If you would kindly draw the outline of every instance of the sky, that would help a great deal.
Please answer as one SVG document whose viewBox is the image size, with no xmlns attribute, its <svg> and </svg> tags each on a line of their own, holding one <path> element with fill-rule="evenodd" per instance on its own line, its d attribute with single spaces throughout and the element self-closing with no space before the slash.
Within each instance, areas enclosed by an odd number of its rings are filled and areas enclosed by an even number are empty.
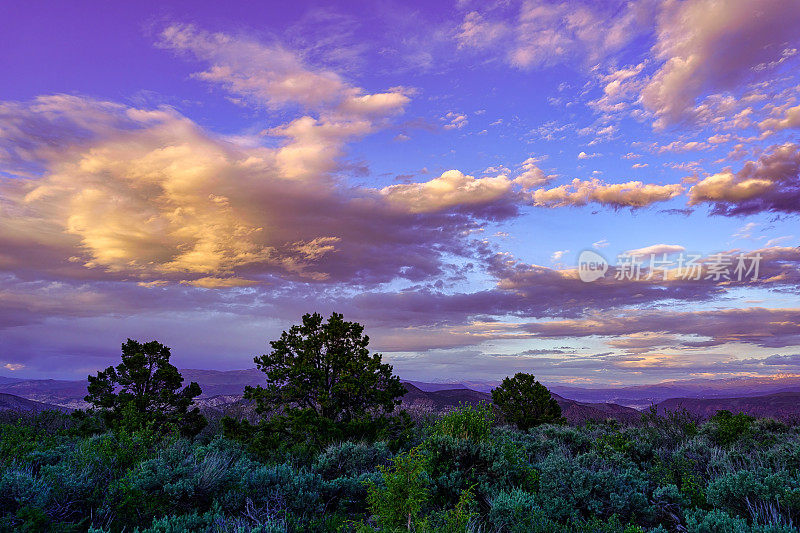
<svg viewBox="0 0 800 533">
<path fill-rule="evenodd" d="M 402 378 L 432 381 L 491 380 L 526 371 L 547 382 L 589 386 L 637 384 L 679 379 L 800 374 L 800 3 L 793 0 L 496 1 L 370 2 L 5 2 L 0 12 L 0 375 L 76 379 L 116 362 L 125 338 L 165 342 L 178 368 L 245 369 L 286 329 L 310 312 L 337 313 L 364 324 L 371 344 Z"/>
</svg>

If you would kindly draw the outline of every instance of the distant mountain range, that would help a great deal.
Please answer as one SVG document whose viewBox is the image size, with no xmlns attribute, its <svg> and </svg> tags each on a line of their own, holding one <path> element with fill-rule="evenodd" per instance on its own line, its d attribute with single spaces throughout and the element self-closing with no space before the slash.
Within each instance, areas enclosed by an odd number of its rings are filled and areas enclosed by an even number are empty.
<svg viewBox="0 0 800 533">
<path fill-rule="evenodd" d="M 405 382 L 404 385 L 408 392 L 403 396 L 402 401 L 405 406 L 412 408 L 416 406 L 429 407 L 435 410 L 440 410 L 455 407 L 462 403 L 473 404 L 483 401 L 491 402 L 491 397 L 489 393 L 468 389 L 464 387 L 453 389 L 442 389 L 425 391 L 411 382 Z M 552 394 L 562 408 L 562 414 L 569 423 L 580 423 L 590 420 L 604 420 L 608 418 L 613 418 L 623 421 L 632 421 L 641 418 L 641 413 L 635 409 L 613 404 L 595 404 L 578 402 Z"/>
<path fill-rule="evenodd" d="M 767 417 L 793 423 L 800 423 L 800 392 L 782 392 L 773 394 L 760 396 L 724 398 L 672 398 L 659 403 L 657 407 L 660 414 L 669 411 L 685 410 L 703 419 L 711 417 L 718 411 L 723 409 L 736 413 L 741 412 L 756 417 Z"/>
<path fill-rule="evenodd" d="M 11 394 L 0 393 L 0 411 L 11 411 L 33 413 L 37 413 L 49 410 L 55 410 L 70 413 L 71 409 L 65 407 L 38 402 L 19 397 Z"/>
<path fill-rule="evenodd" d="M 760 396 L 783 392 L 800 392 L 800 376 L 775 376 L 766 378 L 750 377 L 719 379 L 699 379 L 663 382 L 658 384 L 629 386 L 618 388 L 586 388 L 555 385 L 549 387 L 551 391 L 580 401 L 595 402 L 612 402 L 640 409 L 674 398 L 724 398 Z"/>
<path fill-rule="evenodd" d="M 43 379 L 41 380 L 23 380 L 6 383 L 0 383 L 0 393 L 9 394 L 42 403 L 68 407 L 73 409 L 86 407 L 86 403 L 83 399 L 87 393 L 87 380 L 61 380 Z"/>
<path fill-rule="evenodd" d="M 800 420 L 800 376 L 778 376 L 767 378 L 699 379 L 615 388 L 586 388 L 554 384 L 548 386 L 561 407 L 565 417 L 574 423 L 590 419 L 615 418 L 621 420 L 633 420 L 640 417 L 640 410 L 655 404 L 660 412 L 684 408 L 697 416 L 710 417 L 719 409 L 746 412 L 755 416 L 769 416 L 786 420 Z M 0 410 L 34 411 L 51 406 L 64 410 L 84 408 L 87 382 L 83 380 L 21 379 L 0 375 Z M 456 406 L 460 403 L 475 403 L 482 400 L 490 401 L 489 391 L 499 383 L 495 381 L 466 381 L 451 383 L 404 381 L 408 393 L 402 398 L 405 405 L 441 410 Z M 198 403 L 211 409 L 240 401 L 245 386 L 255 386 L 264 383 L 264 376 L 258 369 L 223 371 L 191 369 L 180 370 L 186 383 L 196 380 L 204 391 Z"/>
</svg>

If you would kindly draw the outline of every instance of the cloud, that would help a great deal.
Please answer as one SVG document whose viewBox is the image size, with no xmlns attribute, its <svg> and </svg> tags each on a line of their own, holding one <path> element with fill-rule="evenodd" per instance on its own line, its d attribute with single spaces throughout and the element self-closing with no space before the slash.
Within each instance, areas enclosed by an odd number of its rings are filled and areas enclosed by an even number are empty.
<svg viewBox="0 0 800 533">
<path fill-rule="evenodd" d="M 708 138 L 708 142 L 712 144 L 721 144 L 729 142 L 731 138 L 731 134 L 716 134 Z"/>
<path fill-rule="evenodd" d="M 522 172 L 512 181 L 521 186 L 523 190 L 529 190 L 543 185 L 555 179 L 556 175 L 548 175 L 537 165 L 542 159 L 534 157 L 530 157 L 521 164 Z"/>
<path fill-rule="evenodd" d="M 311 281 L 338 280 L 373 282 L 400 277 L 419 279 L 441 271 L 441 252 L 459 253 L 468 251 L 459 234 L 475 225 L 471 213 L 447 211 L 461 201 L 483 207 L 509 189 L 511 183 L 504 178 L 434 180 L 434 184 L 417 186 L 422 191 L 451 186 L 447 201 L 431 214 L 430 200 L 419 199 L 419 210 L 399 208 L 377 189 L 341 187 L 333 177 L 346 140 L 367 131 L 356 122 L 330 123 L 304 116 L 268 132 L 284 142 L 274 147 L 235 143 L 215 136 L 171 109 L 147 110 L 75 97 L 41 97 L 29 103 L 2 103 L 2 120 L 27 127 L 4 130 L 0 140 L 1 166 L 6 173 L 22 166 L 42 169 L 40 174 L 0 178 L 0 268 L 16 272 L 23 270 L 50 277 L 184 281 L 217 285 L 243 283 L 234 279 L 263 281 L 270 276 Z M 502 210 L 486 211 L 492 217 L 514 213 L 509 201 Z"/>
<path fill-rule="evenodd" d="M 599 314 L 583 319 L 565 320 L 531 323 L 524 326 L 525 330 L 545 338 L 565 338 L 593 336 L 625 336 L 641 332 L 662 334 L 693 335 L 707 339 L 699 342 L 683 341 L 684 346 L 706 347 L 735 342 L 743 342 L 765 347 L 784 347 L 800 344 L 800 309 L 771 309 L 755 307 L 751 308 L 688 312 L 648 311 L 615 315 Z"/>
<path fill-rule="evenodd" d="M 209 64 L 209 69 L 194 75 L 198 79 L 222 85 L 225 89 L 253 104 L 274 108 L 290 105 L 299 105 L 306 109 L 338 114 L 351 119 L 385 117 L 401 111 L 410 99 L 400 90 L 367 95 L 361 88 L 351 86 L 334 71 L 313 68 L 305 64 L 297 53 L 287 49 L 278 43 L 266 44 L 244 37 L 236 37 L 222 33 L 211 33 L 189 25 L 175 24 L 164 29 L 157 44 L 161 47 L 192 54 L 198 59 Z"/>
<path fill-rule="evenodd" d="M 442 128 L 449 130 L 454 129 L 460 129 L 467 125 L 468 123 L 467 115 L 465 114 L 453 112 L 449 112 L 441 119 L 447 122 Z"/>
<path fill-rule="evenodd" d="M 746 215 L 761 212 L 773 212 L 796 213 L 800 212 L 800 146 L 791 142 L 778 146 L 772 146 L 756 161 L 749 161 L 737 172 L 727 169 L 703 179 L 689 189 L 689 205 L 708 203 L 713 205 L 712 214 L 729 216 Z"/>
<path fill-rule="evenodd" d="M 677 253 L 685 251 L 684 247 L 679 245 L 659 244 L 626 251 L 625 254 L 633 256 L 649 256 L 652 254 L 668 254 Z"/>
<path fill-rule="evenodd" d="M 483 49 L 500 48 L 507 62 L 518 68 L 540 67 L 565 62 L 576 58 L 588 64 L 592 64 L 619 50 L 642 33 L 647 32 L 653 17 L 654 2 L 610 2 L 601 4 L 586 2 L 546 2 L 535 0 L 529 0 L 519 3 L 510 3 L 511 15 L 499 9 L 489 17 L 474 11 L 467 14 L 457 37 L 461 48 L 472 47 Z"/>
<path fill-rule="evenodd" d="M 469 293 L 443 292 L 430 285 L 418 286 L 408 290 L 396 292 L 364 291 L 347 300 L 338 299 L 336 307 L 354 315 L 367 317 L 371 323 L 384 327 L 446 327 L 463 326 L 473 336 L 472 341 L 492 339 L 494 335 L 520 335 L 512 331 L 517 327 L 503 322 L 489 321 L 487 317 L 505 317 L 512 316 L 536 318 L 568 317 L 572 318 L 624 309 L 635 315 L 638 307 L 648 307 L 658 304 L 682 302 L 709 302 L 726 294 L 732 282 L 725 280 L 705 279 L 709 271 L 704 267 L 698 280 L 671 277 L 665 282 L 659 274 L 648 279 L 645 267 L 639 279 L 615 279 L 618 267 L 612 265 L 605 277 L 590 283 L 582 282 L 575 268 L 556 269 L 517 261 L 510 254 L 492 252 L 487 249 L 481 261 L 489 275 L 496 280 L 496 287 Z M 774 248 L 749 252 L 748 255 L 761 254 L 759 282 L 744 281 L 739 285 L 778 290 L 791 290 L 800 284 L 800 250 L 791 248 Z M 453 340 L 462 347 L 467 338 L 460 334 Z M 476 321 L 488 322 L 487 328 L 476 326 Z"/>
<path fill-rule="evenodd" d="M 748 239 L 752 238 L 753 230 L 757 228 L 760 224 L 755 222 L 749 222 L 741 227 L 734 233 L 731 235 L 734 237 L 744 239 Z"/>
<path fill-rule="evenodd" d="M 534 205 L 544 207 L 583 206 L 591 203 L 595 203 L 616 208 L 625 207 L 640 208 L 659 202 L 670 200 L 682 193 L 683 187 L 678 184 L 659 185 L 655 184 L 645 184 L 639 181 L 611 184 L 595 179 L 584 181 L 576 178 L 570 184 L 548 189 L 539 189 L 533 192 L 531 196 Z"/>
<path fill-rule="evenodd" d="M 229 278 L 205 277 L 198 279 L 186 282 L 185 283 L 198 287 L 205 288 L 219 288 L 244 287 L 254 285 L 259 281 L 236 278 Z"/>
<path fill-rule="evenodd" d="M 636 65 L 612 69 L 606 74 L 599 76 L 599 82 L 603 88 L 603 95 L 598 99 L 590 101 L 588 105 L 603 113 L 611 113 L 621 111 L 627 108 L 631 99 L 637 96 L 644 84 L 640 76 L 645 66 L 645 61 Z"/>
<path fill-rule="evenodd" d="M 599 156 L 602 154 L 596 153 L 594 153 L 588 154 L 582 150 L 577 156 L 577 158 L 582 160 L 594 158 Z"/>
<path fill-rule="evenodd" d="M 647 279 L 645 274 L 638 279 L 615 279 L 616 268 L 612 266 L 606 276 L 591 283 L 581 281 L 576 268 L 557 270 L 516 261 L 512 258 L 499 254 L 490 259 L 488 271 L 497 279 L 497 289 L 508 292 L 505 304 L 507 313 L 523 316 L 578 316 L 593 309 L 612 309 L 618 307 L 634 306 L 655 302 L 672 300 L 705 301 L 723 293 L 723 289 L 714 283 L 690 280 L 672 279 L 665 282 L 658 278 Z M 521 304 L 510 298 L 511 294 L 520 299 Z M 504 301 L 498 295 L 498 302 Z"/>
<path fill-rule="evenodd" d="M 454 208 L 476 209 L 482 207 L 495 210 L 496 216 L 507 217 L 517 212 L 511 195 L 512 181 L 504 175 L 493 177 L 476 178 L 456 170 L 448 170 L 438 177 L 423 183 L 398 184 L 383 188 L 380 192 L 392 205 L 412 213 L 436 212 Z"/>
<path fill-rule="evenodd" d="M 785 109 L 782 117 L 776 117 L 765 119 L 758 124 L 758 127 L 762 130 L 778 131 L 793 128 L 800 128 L 800 105 Z"/>
<path fill-rule="evenodd" d="M 552 269 L 517 261 L 505 254 L 498 254 L 488 258 L 488 272 L 497 279 L 497 289 L 531 301 L 521 304 L 509 297 L 503 304 L 508 313 L 524 316 L 575 316 L 594 310 L 606 310 L 672 300 L 679 301 L 707 301 L 723 295 L 732 284 L 756 286 L 760 288 L 791 291 L 800 284 L 800 248 L 775 247 L 749 251 L 744 256 L 751 258 L 760 256 L 758 278 L 755 282 L 744 274 L 740 283 L 734 274 L 730 280 L 716 279 L 710 275 L 708 258 L 701 262 L 702 268 L 696 280 L 670 275 L 666 281 L 660 274 L 649 277 L 647 268 L 642 268 L 640 277 L 617 279 L 619 265 L 611 265 L 605 276 L 591 283 L 581 282 L 576 269 Z M 738 264 L 738 252 L 732 251 L 731 275 Z M 658 245 L 657 249 L 678 251 L 679 245 Z M 498 294 L 498 302 L 503 301 Z"/>
<path fill-rule="evenodd" d="M 88 357 L 101 357 L 98 368 L 107 364 L 108 347 L 128 335 L 142 335 L 175 342 L 195 357 L 217 365 L 222 348 L 233 366 L 245 365 L 267 340 L 311 309 L 327 314 L 334 310 L 367 325 L 375 350 L 419 352 L 476 345 L 488 342 L 546 337 L 555 331 L 532 331 L 526 323 L 508 323 L 508 316 L 549 320 L 548 324 L 570 322 L 572 329 L 559 332 L 565 336 L 629 335 L 648 327 L 657 332 L 664 311 L 654 311 L 660 303 L 711 302 L 727 293 L 727 283 L 710 280 L 615 280 L 613 266 L 606 278 L 592 283 L 582 283 L 574 269 L 560 270 L 517 262 L 507 254 L 494 254 L 485 246 L 480 261 L 497 284 L 494 288 L 468 293 L 443 291 L 431 282 L 431 276 L 446 280 L 446 273 L 432 274 L 405 290 L 361 286 L 352 290 L 332 281 L 312 283 L 272 278 L 272 284 L 222 290 L 210 290 L 186 284 L 167 283 L 142 286 L 126 281 L 64 280 L 53 281 L 25 280 L 31 270 L 23 269 L 19 276 L 0 276 L 0 326 L 12 363 L 28 363 L 25 347 L 48 331 L 48 338 L 59 338 L 59 345 L 50 347 L 58 358 L 37 357 L 37 365 L 56 365 L 42 368 L 71 368 Z M 724 318 L 704 317 L 702 329 L 678 328 L 682 321 L 665 318 L 671 335 L 688 335 L 672 347 L 714 346 L 738 341 L 736 325 L 743 323 L 743 343 L 793 345 L 787 328 L 774 343 L 768 337 L 776 331 L 768 323 L 759 334 L 753 324 L 761 314 Z M 796 248 L 762 249 L 760 288 L 795 290 L 800 283 L 800 250 Z M 697 335 L 713 330 L 716 322 L 724 322 L 726 334 L 717 339 Z M 767 322 L 797 324 L 795 316 L 773 314 Z M 620 316 L 629 317 L 624 329 L 610 330 L 617 322 L 605 320 Z M 597 359 L 584 361 L 587 369 L 599 367 Z M 647 321 L 633 320 L 642 313 Z M 407 264 L 415 264 L 416 258 L 406 259 Z M 491 317 L 506 317 L 503 322 Z"/>
<path fill-rule="evenodd" d="M 674 335 L 667 335 L 650 332 L 633 332 L 635 333 L 626 334 L 610 340 L 606 342 L 610 347 L 623 349 L 630 354 L 646 353 L 651 351 L 655 348 L 661 348 L 677 345 L 677 337 Z"/>
<path fill-rule="evenodd" d="M 713 0 L 691 0 L 683 2 L 667 0 L 660 10 L 657 20 L 657 41 L 653 50 L 661 65 L 642 90 L 641 99 L 643 106 L 656 116 L 655 127 L 662 128 L 685 119 L 694 107 L 696 99 L 705 93 L 730 90 L 755 77 L 755 67 L 781 56 L 786 44 L 798 42 L 797 26 L 800 21 L 800 3 L 783 0 L 743 0 L 732 3 Z"/>
<path fill-rule="evenodd" d="M 511 31 L 510 27 L 502 21 L 487 21 L 478 11 L 472 11 L 466 14 L 462 23 L 456 36 L 459 48 L 473 47 L 476 48 L 485 48 L 495 43 Z"/>
<path fill-rule="evenodd" d="M 658 154 L 669 153 L 683 153 L 693 151 L 707 150 L 713 147 L 710 144 L 705 142 L 691 141 L 687 142 L 681 141 L 673 141 L 666 145 L 659 146 L 654 143 L 651 148 Z"/>
</svg>

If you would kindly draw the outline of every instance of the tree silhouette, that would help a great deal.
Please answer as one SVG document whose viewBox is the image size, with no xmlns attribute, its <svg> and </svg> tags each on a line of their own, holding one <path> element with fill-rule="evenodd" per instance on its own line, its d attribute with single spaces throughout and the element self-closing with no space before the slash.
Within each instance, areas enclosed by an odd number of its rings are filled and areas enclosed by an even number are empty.
<svg viewBox="0 0 800 533">
<path fill-rule="evenodd" d="M 267 375 L 266 387 L 246 387 L 245 398 L 255 400 L 257 411 L 261 414 L 270 413 L 277 405 L 286 413 L 298 415 L 300 410 L 328 421 L 347 423 L 375 412 L 391 412 L 399 402 L 397 398 L 406 392 L 398 377 L 392 375 L 392 365 L 381 363 L 381 354 L 370 354 L 368 349 L 369 337 L 363 334 L 364 327 L 358 323 L 344 321 L 342 314 L 332 313 L 326 324 L 319 313 L 302 316 L 302 325 L 294 325 L 277 340 L 270 342 L 272 352 L 255 358 L 256 366 Z"/>
<path fill-rule="evenodd" d="M 122 346 L 122 362 L 115 367 L 111 366 L 93 376 L 88 376 L 88 394 L 84 399 L 101 412 L 109 427 L 136 430 L 152 425 L 157 431 L 166 431 L 176 427 L 183 435 L 194 436 L 206 425 L 206 421 L 197 407 L 191 408 L 194 400 L 203 391 L 194 381 L 180 391 L 183 379 L 177 368 L 168 362 L 171 356 L 169 348 L 155 341 L 144 343 L 129 339 Z"/>
<path fill-rule="evenodd" d="M 518 373 L 512 378 L 506 377 L 497 388 L 492 390 L 492 400 L 501 412 L 507 422 L 514 424 L 520 429 L 524 431 L 541 424 L 559 422 L 561 421 L 561 408 L 545 386 L 535 380 L 535 376 L 524 373 Z"/>
</svg>

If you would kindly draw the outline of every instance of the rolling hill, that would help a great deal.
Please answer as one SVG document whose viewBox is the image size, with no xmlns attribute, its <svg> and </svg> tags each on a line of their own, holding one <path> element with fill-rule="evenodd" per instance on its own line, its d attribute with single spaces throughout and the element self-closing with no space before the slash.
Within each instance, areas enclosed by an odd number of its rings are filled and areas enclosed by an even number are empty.
<svg viewBox="0 0 800 533">
<path fill-rule="evenodd" d="M 72 409 L 60 406 L 48 404 L 27 399 L 10 394 L 0 393 L 0 411 L 10 411 L 32 413 L 37 413 L 49 410 L 54 410 L 64 412 L 70 412 Z"/>
<path fill-rule="evenodd" d="M 403 406 L 412 407 L 417 406 L 439 411 L 455 407 L 462 403 L 475 404 L 481 401 L 491 402 L 491 395 L 487 393 L 464 388 L 429 391 L 424 391 L 409 382 L 403 382 L 408 392 L 402 399 Z M 614 404 L 597 404 L 578 402 L 553 394 L 562 409 L 562 414 L 570 424 L 579 424 L 589 420 L 603 420 L 612 418 L 622 421 L 635 421 L 641 417 L 641 413 L 634 409 Z"/>
<path fill-rule="evenodd" d="M 788 422 L 800 422 L 800 392 L 782 392 L 778 393 L 760 396 L 720 398 L 672 398 L 659 403 L 657 407 L 659 413 L 685 409 L 690 413 L 703 419 L 708 419 L 720 410 L 727 410 L 735 413 L 742 412 L 755 417 L 769 417 Z"/>
<path fill-rule="evenodd" d="M 787 376 L 753 377 L 743 377 L 720 379 L 698 379 L 674 381 L 668 381 L 656 384 L 638 385 L 613 388 L 587 388 L 554 384 L 548 386 L 552 392 L 580 401 L 591 402 L 611 402 L 639 409 L 673 398 L 724 398 L 760 396 L 782 392 L 800 392 L 800 376 Z"/>
</svg>

